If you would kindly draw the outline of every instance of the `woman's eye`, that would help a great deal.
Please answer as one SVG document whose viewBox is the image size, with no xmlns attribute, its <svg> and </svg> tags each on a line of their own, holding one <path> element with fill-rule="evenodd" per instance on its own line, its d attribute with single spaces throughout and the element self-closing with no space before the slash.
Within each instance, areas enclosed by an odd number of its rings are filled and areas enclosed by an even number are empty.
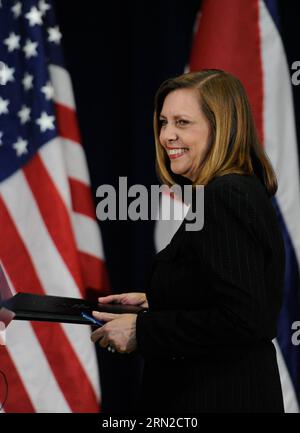
<svg viewBox="0 0 300 433">
<path fill-rule="evenodd" d="M 185 126 L 190 122 L 184 119 L 179 119 L 176 121 L 176 125 L 179 126 Z M 161 127 L 166 126 L 168 122 L 167 121 L 166 119 L 159 119 L 159 123 Z"/>
<path fill-rule="evenodd" d="M 159 119 L 159 122 L 161 126 L 165 126 L 167 123 L 168 122 L 164 119 Z"/>
<path fill-rule="evenodd" d="M 179 122 L 177 123 L 181 126 L 184 126 L 188 124 L 189 122 L 187 120 L 181 119 L 177 121 Z"/>
</svg>

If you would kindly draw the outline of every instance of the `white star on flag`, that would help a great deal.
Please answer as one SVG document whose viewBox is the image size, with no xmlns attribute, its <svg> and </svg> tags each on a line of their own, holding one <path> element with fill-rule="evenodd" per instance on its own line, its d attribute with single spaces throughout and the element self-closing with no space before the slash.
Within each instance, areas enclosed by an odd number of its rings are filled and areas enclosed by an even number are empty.
<svg viewBox="0 0 300 433">
<path fill-rule="evenodd" d="M 26 72 L 22 81 L 23 87 L 24 85 L 24 90 L 28 90 L 32 88 L 33 86 L 33 75 L 30 74 Z"/>
<path fill-rule="evenodd" d="M 18 18 L 21 14 L 22 5 L 21 2 L 17 2 L 11 9 L 12 13 L 13 11 L 14 17 L 14 18 Z"/>
<path fill-rule="evenodd" d="M 54 26 L 56 27 L 51 27 L 47 29 L 49 36 L 48 35 L 48 40 L 49 42 L 53 42 L 59 44 L 62 37 L 62 35 L 60 31 L 58 26 Z"/>
<path fill-rule="evenodd" d="M 12 146 L 16 151 L 17 156 L 19 157 L 23 155 L 24 154 L 28 153 L 28 148 L 27 150 L 28 142 L 28 141 L 23 139 L 20 137 L 19 136 L 17 142 L 12 145 Z"/>
<path fill-rule="evenodd" d="M 54 89 L 51 83 L 48 81 L 45 86 L 42 87 L 41 90 L 44 93 L 47 100 L 52 100 L 54 96 Z"/>
<path fill-rule="evenodd" d="M 6 85 L 8 81 L 14 81 L 14 77 L 13 75 L 15 71 L 15 69 L 13 68 L 11 68 L 6 65 L 5 68 L 4 67 L 2 71 L 1 69 L 1 83 L 2 85 Z"/>
<path fill-rule="evenodd" d="M 20 36 L 15 34 L 14 32 L 11 32 L 8 38 L 4 40 L 4 43 L 7 45 L 8 49 L 9 52 L 13 52 L 15 49 L 19 49 L 20 47 Z"/>
<path fill-rule="evenodd" d="M 2 139 L 3 137 L 3 133 L 4 132 L 0 131 L 0 146 L 3 145 Z"/>
<path fill-rule="evenodd" d="M 41 114 L 40 118 L 37 119 L 36 122 L 40 127 L 41 132 L 45 132 L 48 129 L 52 130 L 53 128 L 54 130 L 54 125 L 55 117 L 53 116 L 48 115 L 44 110 Z"/>
<path fill-rule="evenodd" d="M 20 119 L 21 124 L 24 124 L 30 120 L 30 112 L 31 112 L 30 108 L 25 105 L 23 105 L 21 109 L 18 113 L 18 115 Z"/>
<path fill-rule="evenodd" d="M 41 12 L 42 16 L 50 9 L 50 5 L 49 4 L 44 1 L 46 0 L 40 0 L 38 4 L 40 12 Z"/>
<path fill-rule="evenodd" d="M 9 112 L 8 108 L 9 100 L 6 99 L 6 100 L 1 97 L 0 98 L 0 115 L 3 114 L 8 114 Z"/>
<path fill-rule="evenodd" d="M 28 39 L 27 38 L 25 46 L 23 48 L 24 53 L 25 51 L 25 56 L 27 59 L 31 57 L 36 57 L 37 55 L 37 49 L 38 43 L 32 41 Z"/>
<path fill-rule="evenodd" d="M 25 13 L 25 17 L 29 20 L 29 24 L 31 27 L 35 25 L 41 25 L 42 23 L 42 15 L 40 11 L 39 11 L 34 5 L 26 15 Z"/>
</svg>

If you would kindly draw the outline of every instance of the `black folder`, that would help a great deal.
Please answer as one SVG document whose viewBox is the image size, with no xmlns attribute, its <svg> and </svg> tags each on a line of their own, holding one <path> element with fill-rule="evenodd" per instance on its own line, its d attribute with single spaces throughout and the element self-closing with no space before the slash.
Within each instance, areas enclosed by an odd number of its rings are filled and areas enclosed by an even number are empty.
<svg viewBox="0 0 300 433">
<path fill-rule="evenodd" d="M 107 312 L 120 314 L 125 313 L 137 313 L 144 309 L 141 307 L 118 304 L 103 304 L 95 302 L 90 302 L 86 300 L 78 298 L 73 298 L 45 295 L 38 295 L 27 293 L 18 293 L 6 301 L 2 302 L 2 306 L 15 313 L 14 320 L 20 320 L 41 321 L 66 323 L 87 324 L 92 324 L 80 314 L 84 313 L 91 315 L 93 311 Z"/>
</svg>

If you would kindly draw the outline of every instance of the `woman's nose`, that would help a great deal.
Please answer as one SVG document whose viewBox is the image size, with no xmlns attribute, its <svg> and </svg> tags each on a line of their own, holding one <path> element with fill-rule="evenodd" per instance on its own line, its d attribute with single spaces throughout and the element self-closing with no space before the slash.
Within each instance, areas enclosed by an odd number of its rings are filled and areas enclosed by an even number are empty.
<svg viewBox="0 0 300 433">
<path fill-rule="evenodd" d="M 177 139 L 178 138 L 177 134 L 176 129 L 173 125 L 169 124 L 167 125 L 165 125 L 161 130 L 160 135 L 162 140 L 171 141 L 173 141 Z"/>
</svg>

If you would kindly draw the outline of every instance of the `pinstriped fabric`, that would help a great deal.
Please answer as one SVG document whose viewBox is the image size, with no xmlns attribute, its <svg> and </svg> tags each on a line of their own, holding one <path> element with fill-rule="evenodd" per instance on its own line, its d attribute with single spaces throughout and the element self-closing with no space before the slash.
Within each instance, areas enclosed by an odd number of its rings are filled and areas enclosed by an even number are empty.
<svg viewBox="0 0 300 433">
<path fill-rule="evenodd" d="M 274 346 L 271 341 L 276 335 L 276 324 L 281 302 L 284 268 L 284 250 L 276 216 L 266 192 L 255 176 L 227 175 L 210 182 L 205 189 L 205 220 L 203 229 L 198 232 L 184 231 L 184 222 L 169 245 L 158 254 L 154 263 L 148 296 L 150 308 L 149 313 L 137 315 L 137 336 L 138 346 L 146 361 L 142 401 L 146 410 L 197 412 L 279 412 L 283 410 L 281 389 Z"/>
</svg>

